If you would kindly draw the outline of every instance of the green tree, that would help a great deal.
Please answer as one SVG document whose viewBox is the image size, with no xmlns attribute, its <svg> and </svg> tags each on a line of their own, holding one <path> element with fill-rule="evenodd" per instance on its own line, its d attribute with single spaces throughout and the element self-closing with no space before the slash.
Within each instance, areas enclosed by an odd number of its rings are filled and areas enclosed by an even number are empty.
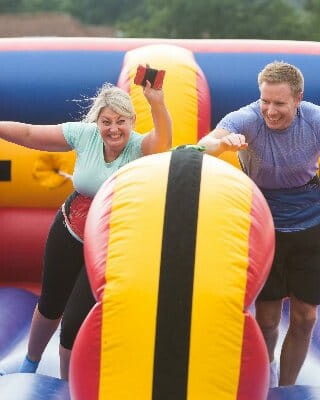
<svg viewBox="0 0 320 400">
<path fill-rule="evenodd" d="M 320 18 L 320 0 L 305 0 L 304 8 L 306 13 L 307 13 L 308 17 L 306 21 L 306 28 L 308 31 L 309 36 L 309 40 L 319 41 L 320 39 L 319 27 L 318 26 Z"/>
<path fill-rule="evenodd" d="M 285 0 L 270 1 L 266 0 L 223 0 L 196 0 L 171 0 L 170 2 L 163 0 L 156 3 L 152 0 L 145 0 L 141 14 L 130 20 L 120 17 L 119 27 L 125 36 L 191 38 L 243 38 L 288 39 L 306 39 L 307 34 L 303 28 L 304 18 L 300 12 Z"/>
<path fill-rule="evenodd" d="M 49 0 L 51 1 L 43 0 L 0 0 L 0 13 L 23 13 L 51 11 L 62 11 L 64 7 L 65 0 Z"/>
<path fill-rule="evenodd" d="M 89 24 L 106 25 L 114 25 L 121 16 L 126 14 L 127 10 L 135 9 L 134 5 L 137 1 L 127 0 L 76 0 L 64 0 L 64 10 L 80 20 Z"/>
<path fill-rule="evenodd" d="M 302 9 L 292 6 L 292 3 L 285 0 L 270 1 L 266 0 L 258 0 L 252 1 L 246 0 L 241 3 L 241 19 L 237 21 L 237 32 L 240 37 L 249 38 L 274 39 L 279 40 L 283 39 L 290 40 L 308 40 L 308 32 L 305 28 L 305 20 L 306 16 Z"/>
<path fill-rule="evenodd" d="M 43 0 L 22 0 L 22 5 L 25 10 L 25 11 L 32 12 L 48 12 L 52 11 L 59 12 L 64 11 L 64 0 L 49 0 L 51 1 Z"/>
<path fill-rule="evenodd" d="M 304 40 L 320 40 L 320 34 L 318 30 L 318 22 L 320 18 L 320 0 L 196 0 L 63 0 L 0 0 L 0 13 L 26 12 L 56 11 L 68 13 L 85 23 L 90 24 L 115 26 L 125 37 L 191 38 L 242 38 Z"/>
<path fill-rule="evenodd" d="M 11 13 L 20 12 L 20 11 L 22 0 L 0 0 L 0 13 Z"/>
</svg>

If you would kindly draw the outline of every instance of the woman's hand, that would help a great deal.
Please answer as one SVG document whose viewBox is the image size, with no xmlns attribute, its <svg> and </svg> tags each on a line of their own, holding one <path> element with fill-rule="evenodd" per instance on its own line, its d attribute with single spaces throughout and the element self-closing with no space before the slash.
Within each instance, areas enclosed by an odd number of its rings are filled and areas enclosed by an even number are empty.
<svg viewBox="0 0 320 400">
<path fill-rule="evenodd" d="M 143 89 L 143 91 L 144 95 L 151 107 L 161 104 L 162 106 L 164 103 L 164 94 L 162 89 L 156 89 L 152 88 L 151 83 L 148 81 L 146 81 L 146 85 Z"/>
</svg>

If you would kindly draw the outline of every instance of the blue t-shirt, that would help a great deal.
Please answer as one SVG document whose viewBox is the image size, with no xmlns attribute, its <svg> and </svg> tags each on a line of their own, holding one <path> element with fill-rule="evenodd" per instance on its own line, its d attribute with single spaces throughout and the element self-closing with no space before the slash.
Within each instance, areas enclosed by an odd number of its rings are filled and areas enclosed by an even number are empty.
<svg viewBox="0 0 320 400">
<path fill-rule="evenodd" d="M 121 167 L 127 163 L 143 156 L 142 149 L 142 142 L 144 135 L 132 131 L 128 142 L 123 150 L 115 160 L 109 163 L 105 162 L 104 158 L 103 143 L 99 130 L 96 123 L 72 122 L 62 124 L 63 133 L 67 142 L 76 152 L 76 159 L 73 176 L 73 182 L 75 190 L 81 194 L 87 196 L 92 197 L 96 194 L 103 182 Z"/>
<path fill-rule="evenodd" d="M 260 99 L 242 108 L 227 115 L 218 123 L 217 127 L 236 133 L 245 135 L 248 145 L 248 149 L 239 151 L 239 159 L 243 170 L 261 189 L 267 200 L 274 218 L 276 229 L 283 231 L 292 231 L 304 229 L 320 223 L 320 196 L 319 183 L 307 184 L 316 175 L 318 168 L 318 161 L 320 154 L 320 107 L 305 101 L 301 102 L 294 120 L 290 126 L 286 129 L 278 131 L 272 130 L 267 127 L 260 110 Z"/>
</svg>

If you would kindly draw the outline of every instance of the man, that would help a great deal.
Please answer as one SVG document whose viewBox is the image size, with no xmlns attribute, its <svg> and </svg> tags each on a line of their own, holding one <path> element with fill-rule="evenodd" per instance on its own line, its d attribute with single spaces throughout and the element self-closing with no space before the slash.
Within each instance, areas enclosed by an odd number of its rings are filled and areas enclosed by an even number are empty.
<svg viewBox="0 0 320 400">
<path fill-rule="evenodd" d="M 285 297 L 290 297 L 290 323 L 281 349 L 279 385 L 290 385 L 294 384 L 306 357 L 312 332 L 317 316 L 317 306 L 320 301 L 320 185 L 317 173 L 320 150 L 320 107 L 309 102 L 303 101 L 304 79 L 300 69 L 285 62 L 274 61 L 264 67 L 258 76 L 260 99 L 244 107 L 225 116 L 213 131 L 199 141 L 199 145 L 205 146 L 207 153 L 216 156 L 225 151 L 239 151 L 239 158 L 243 171 L 258 185 L 265 197 L 271 210 L 276 231 L 276 241 L 275 256 L 269 277 L 256 301 L 256 318 L 264 336 L 270 360 L 270 387 L 276 386 L 278 379 L 274 354 L 277 341 L 283 301 Z"/>
</svg>

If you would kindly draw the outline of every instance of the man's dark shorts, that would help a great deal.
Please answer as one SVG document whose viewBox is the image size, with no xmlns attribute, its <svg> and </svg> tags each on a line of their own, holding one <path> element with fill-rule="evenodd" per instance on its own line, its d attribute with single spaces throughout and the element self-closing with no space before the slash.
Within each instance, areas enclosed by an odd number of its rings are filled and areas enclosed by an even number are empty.
<svg viewBox="0 0 320 400">
<path fill-rule="evenodd" d="M 274 260 L 270 274 L 262 290 L 257 299 L 262 301 L 277 300 L 293 295 L 300 300 L 306 303 L 316 305 L 320 305 L 320 225 L 301 231 L 286 233 L 288 232 L 280 232 L 276 231 L 276 244 Z"/>
</svg>

